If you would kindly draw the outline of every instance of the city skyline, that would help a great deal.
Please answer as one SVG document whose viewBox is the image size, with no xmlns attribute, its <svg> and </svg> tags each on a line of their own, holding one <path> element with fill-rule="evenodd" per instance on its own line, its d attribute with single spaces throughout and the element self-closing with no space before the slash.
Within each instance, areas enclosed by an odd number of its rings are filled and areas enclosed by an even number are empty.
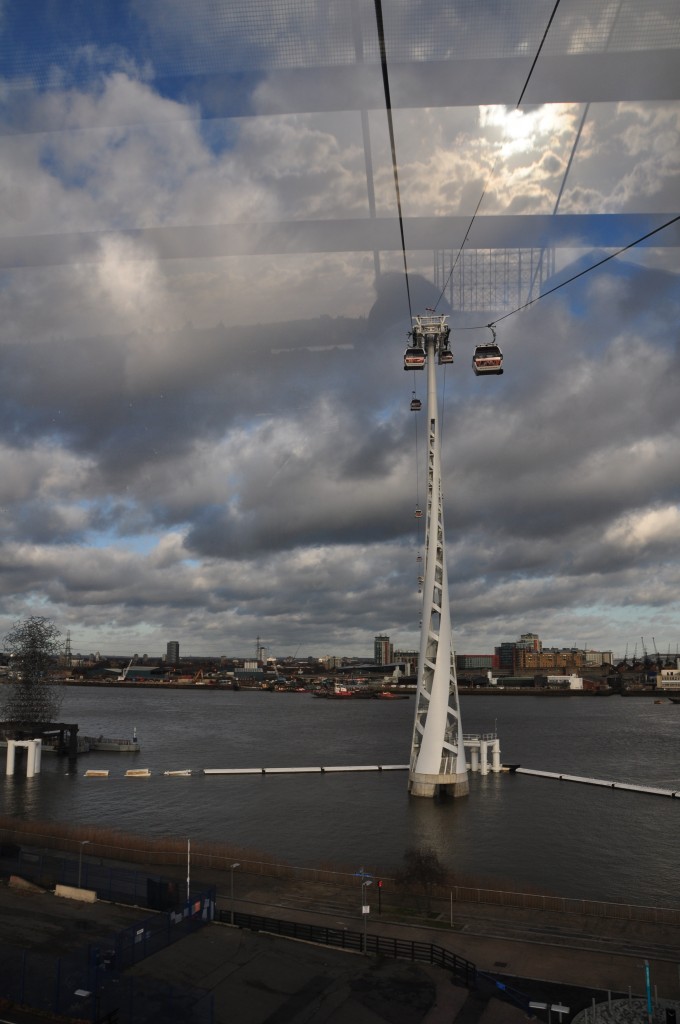
<svg viewBox="0 0 680 1024">
<path fill-rule="evenodd" d="M 183 661 L 202 660 L 250 661 L 257 662 L 353 661 L 380 664 L 392 664 L 408 656 L 411 661 L 417 661 L 418 651 L 393 642 L 390 636 L 378 635 L 373 638 L 373 657 L 366 653 L 350 655 L 337 651 L 320 656 L 309 653 L 290 654 L 277 656 L 257 640 L 254 651 L 248 653 L 223 650 L 220 654 L 210 654 L 190 648 L 188 652 L 185 645 L 175 640 L 166 643 L 165 652 L 153 653 L 128 650 L 122 652 L 73 650 L 68 636 L 66 643 L 68 655 L 75 659 L 126 660 L 138 658 L 178 665 Z M 638 645 L 621 657 L 608 648 L 602 649 L 546 646 L 537 634 L 525 633 L 513 640 L 497 640 L 489 651 L 454 651 L 457 658 L 498 658 L 503 648 L 531 649 L 538 653 L 547 652 L 559 653 L 576 652 L 585 655 L 600 655 L 608 663 L 623 660 L 640 661 L 647 657 L 663 657 L 667 654 L 672 658 L 678 658 L 678 649 L 668 652 L 657 650 L 653 640 L 650 648 L 641 643 L 638 656 Z M 535 639 L 531 647 L 527 641 L 530 637 Z"/>
<path fill-rule="evenodd" d="M 666 0 L 633 0 L 615 13 L 578 0 L 561 3 L 538 55 L 554 3 L 434 2 L 427 11 L 384 2 L 387 61 L 394 87 L 392 113 L 405 245 L 403 254 L 373 4 L 317 3 L 198 3 L 122 0 L 113 15 L 37 0 L 31 7 L 9 0 L 0 16 L 2 166 L 0 258 L 0 639 L 20 619 L 36 613 L 51 618 L 77 651 L 163 651 L 170 637 L 217 657 L 224 649 L 255 650 L 256 637 L 278 656 L 369 653 L 374 636 L 385 633 L 402 649 L 418 648 L 422 530 L 414 513 L 425 498 L 424 413 L 409 411 L 413 390 L 423 399 L 422 374 L 401 369 L 411 317 L 432 307 L 449 316 L 454 364 L 438 374 L 451 617 L 456 651 L 481 652 L 537 623 L 545 644 L 631 652 L 642 638 L 665 654 L 680 644 L 680 338 L 678 222 L 591 272 L 575 276 L 680 214 L 680 106 L 676 72 L 680 25 Z M 575 279 L 520 312 L 488 278 L 488 254 L 506 252 L 532 266 L 544 292 Z M 456 294 L 466 310 L 449 309 L 441 280 L 441 252 L 453 262 L 462 247 L 480 255 L 478 277 Z M 476 378 L 470 365 L 475 346 L 489 341 L 492 320 L 504 355 L 504 376 Z"/>
</svg>

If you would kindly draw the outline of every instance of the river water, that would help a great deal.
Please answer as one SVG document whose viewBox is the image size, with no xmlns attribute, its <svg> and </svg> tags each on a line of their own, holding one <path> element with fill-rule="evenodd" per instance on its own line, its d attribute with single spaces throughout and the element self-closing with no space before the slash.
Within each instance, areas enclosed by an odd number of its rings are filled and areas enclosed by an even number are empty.
<svg viewBox="0 0 680 1024">
<path fill-rule="evenodd" d="M 407 794 L 407 771 L 269 776 L 204 776 L 203 768 L 407 764 L 415 701 L 324 701 L 307 695 L 241 691 L 66 688 L 61 720 L 78 722 L 81 734 L 129 738 L 136 727 L 142 750 L 139 754 L 93 752 L 79 758 L 77 772 L 68 775 L 66 760 L 44 754 L 42 774 L 32 779 L 0 776 L 3 812 L 30 819 L 85 823 L 139 834 L 223 841 L 255 854 L 261 851 L 289 863 L 357 870 L 362 864 L 386 874 L 400 867 L 406 848 L 428 844 L 463 882 L 472 878 L 489 887 L 655 905 L 679 906 L 680 800 L 503 773 L 484 777 L 470 774 L 470 798 L 458 800 L 416 799 Z M 502 761 L 528 768 L 680 789 L 680 705 L 656 704 L 649 698 L 555 698 L 462 696 L 461 707 L 465 732 L 499 731 Z M 124 778 L 128 767 L 150 768 L 151 778 Z M 86 768 L 109 768 L 109 778 L 84 778 Z M 166 770 L 192 769 L 192 777 L 163 777 Z"/>
</svg>

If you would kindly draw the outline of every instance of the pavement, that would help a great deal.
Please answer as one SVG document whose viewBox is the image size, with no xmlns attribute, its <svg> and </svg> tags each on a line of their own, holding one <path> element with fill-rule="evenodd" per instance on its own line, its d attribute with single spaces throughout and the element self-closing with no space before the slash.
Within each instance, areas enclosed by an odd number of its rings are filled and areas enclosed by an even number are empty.
<svg viewBox="0 0 680 1024">
<path fill-rule="evenodd" d="M 647 1024 L 644 963 L 647 959 L 656 1000 L 656 1024 L 667 1024 L 666 1009 L 675 1009 L 680 1024 L 680 937 L 677 927 L 557 913 L 442 901 L 409 906 L 396 894 L 383 892 L 380 915 L 374 905 L 365 923 L 360 913 L 360 892 L 323 883 L 289 881 L 240 873 L 236 879 L 233 910 L 357 931 L 366 923 L 367 933 L 432 942 L 467 958 L 488 974 L 475 994 L 452 984 L 447 971 L 425 965 L 365 956 L 216 923 L 188 936 L 131 968 L 130 973 L 212 991 L 216 1024 L 470 1024 L 508 1024 L 527 1019 L 525 1012 L 501 1000 L 505 985 L 546 1006 L 534 1009 L 536 1019 L 590 1024 L 593 999 L 596 1003 L 598 1024 Z M 56 954 L 146 917 L 146 911 L 103 903 L 85 904 L 57 897 L 50 893 L 20 892 L 0 885 L 0 941 Z M 232 905 L 229 873 L 196 874 L 193 882 L 217 884 L 217 909 L 228 918 Z M 547 1008 L 569 1006 L 568 1015 Z"/>
</svg>

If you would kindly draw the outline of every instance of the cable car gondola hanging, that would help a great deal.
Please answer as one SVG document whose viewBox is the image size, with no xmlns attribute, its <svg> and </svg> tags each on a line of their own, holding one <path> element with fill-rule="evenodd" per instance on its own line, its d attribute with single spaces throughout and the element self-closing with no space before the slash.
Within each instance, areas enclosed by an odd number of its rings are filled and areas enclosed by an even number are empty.
<svg viewBox="0 0 680 1024">
<path fill-rule="evenodd" d="M 425 347 L 410 335 L 411 339 L 411 343 L 407 348 L 404 355 L 404 370 L 423 370 L 425 365 L 426 357 Z"/>
<path fill-rule="evenodd" d="M 441 335 L 438 353 L 438 361 L 439 365 L 448 365 L 454 363 L 454 357 L 450 347 L 449 339 L 450 333 L 450 329 L 447 325 Z"/>
<path fill-rule="evenodd" d="M 503 359 L 503 354 L 496 342 L 496 333 L 493 327 L 489 325 L 493 335 L 493 340 L 491 344 L 480 345 L 476 347 L 472 358 L 472 367 L 475 375 L 500 375 L 504 372 L 502 367 Z"/>
<path fill-rule="evenodd" d="M 422 408 L 422 404 L 421 400 L 415 397 L 415 391 L 411 393 L 413 396 L 410 403 L 410 411 L 420 411 Z"/>
</svg>

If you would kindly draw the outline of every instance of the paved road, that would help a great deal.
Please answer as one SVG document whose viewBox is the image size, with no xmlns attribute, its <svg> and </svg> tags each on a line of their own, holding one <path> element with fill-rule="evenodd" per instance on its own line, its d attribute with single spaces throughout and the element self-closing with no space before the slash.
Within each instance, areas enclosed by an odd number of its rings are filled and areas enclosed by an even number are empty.
<svg viewBox="0 0 680 1024">
<path fill-rule="evenodd" d="M 613 920 L 557 912 L 454 903 L 452 918 L 450 907 L 432 906 L 433 917 L 377 913 L 374 901 L 367 927 L 370 933 L 400 937 L 411 937 L 439 944 L 476 963 L 483 970 L 614 991 L 644 994 L 644 960 L 648 958 L 658 994 L 670 999 L 680 999 L 680 933 L 676 926 Z M 246 875 L 239 877 L 235 908 L 243 911 L 357 930 L 361 929 L 360 895 L 322 883 L 279 882 Z M 227 910 L 232 906 L 227 887 L 218 880 L 218 906 Z"/>
</svg>

